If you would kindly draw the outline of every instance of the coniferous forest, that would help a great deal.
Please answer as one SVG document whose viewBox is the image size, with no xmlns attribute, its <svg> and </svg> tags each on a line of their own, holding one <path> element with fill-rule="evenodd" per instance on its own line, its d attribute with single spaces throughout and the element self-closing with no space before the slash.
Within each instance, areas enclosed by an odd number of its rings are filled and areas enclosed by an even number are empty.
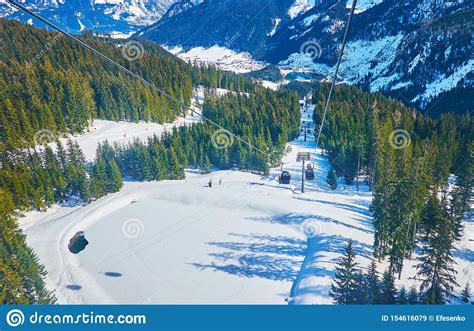
<svg viewBox="0 0 474 331">
<path fill-rule="evenodd" d="M 381 96 L 367 93 L 355 87 L 339 86 L 336 90 L 328 115 L 325 131 L 321 138 L 321 145 L 338 175 L 348 183 L 363 181 L 373 190 L 372 212 L 375 232 L 374 243 L 374 257 L 380 261 L 388 258 L 389 266 L 382 280 L 387 291 L 386 298 L 380 303 L 396 303 L 392 278 L 401 275 L 405 259 L 410 259 L 416 248 L 420 249 L 420 262 L 417 268 L 417 277 L 422 283 L 417 303 L 441 304 L 452 297 L 453 290 L 457 287 L 455 267 L 452 252 L 455 244 L 462 236 L 462 222 L 471 215 L 471 209 L 474 169 L 472 160 L 474 123 L 471 115 L 444 114 L 438 120 L 406 107 L 400 102 Z M 376 299 L 370 300 L 355 298 L 360 283 L 352 276 L 362 277 L 353 263 L 354 254 L 350 243 L 336 275 L 333 296 L 336 303 L 377 303 Z M 323 85 L 313 94 L 316 103 L 315 122 L 320 123 L 329 86 Z M 354 289 L 342 288 L 340 284 L 351 287 L 344 279 L 353 281 Z M 398 296 L 406 296 L 406 289 L 400 289 Z M 364 278 L 370 281 L 373 274 Z M 454 178 L 449 182 L 450 174 Z"/>
<path fill-rule="evenodd" d="M 205 99 L 203 115 L 230 131 L 217 131 L 213 125 L 207 124 L 194 125 L 190 127 L 181 127 L 161 136 L 151 138 L 145 143 L 138 141 L 126 146 L 104 144 L 98 151 L 98 159 L 104 162 L 115 161 L 123 175 L 138 180 L 184 179 L 184 169 L 188 167 L 197 168 L 204 172 L 210 172 L 210 166 L 226 169 L 234 168 L 260 173 L 267 174 L 271 165 L 277 165 L 283 154 L 286 143 L 297 136 L 299 129 L 299 111 L 297 94 L 284 92 L 274 92 L 259 87 L 252 95 L 230 93 L 222 97 L 209 96 Z M 241 140 L 234 139 L 228 132 L 236 134 Z M 218 139 L 224 139 L 222 146 L 218 145 Z M 248 143 L 257 149 L 250 148 Z M 221 136 L 216 138 L 216 133 Z"/>
</svg>

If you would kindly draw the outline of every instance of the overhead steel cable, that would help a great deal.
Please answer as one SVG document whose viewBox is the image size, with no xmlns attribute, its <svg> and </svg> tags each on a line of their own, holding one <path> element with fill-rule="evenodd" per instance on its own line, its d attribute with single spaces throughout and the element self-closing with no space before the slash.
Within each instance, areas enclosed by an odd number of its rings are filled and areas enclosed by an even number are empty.
<svg viewBox="0 0 474 331">
<path fill-rule="evenodd" d="M 237 135 L 229 131 L 219 124 L 203 115 L 202 112 L 202 108 L 198 104 L 196 105 L 201 111 L 201 113 L 198 112 L 184 102 L 177 99 L 162 89 L 156 86 L 112 59 L 101 52 L 87 44 L 78 38 L 62 29 L 43 17 L 33 12 L 24 6 L 13 0 L 7 0 L 7 2 L 37 19 L 53 29 L 57 31 L 76 43 L 92 52 L 121 70 L 150 88 L 156 92 L 157 92 L 180 105 L 184 109 L 191 111 L 191 113 L 196 115 L 207 122 L 221 130 L 225 130 L 225 133 L 246 145 L 252 149 L 270 158 L 270 155 L 253 145 L 249 142 L 241 138 Z"/>
<path fill-rule="evenodd" d="M 339 69 L 342 59 L 349 31 L 352 21 L 356 6 L 357 0 L 353 0 L 351 9 L 347 24 L 345 30 L 341 47 L 337 64 L 335 70 L 334 75 L 326 103 L 325 108 L 316 141 L 315 151 L 317 150 L 322 132 L 326 118 L 330 102 L 337 79 Z"/>
</svg>

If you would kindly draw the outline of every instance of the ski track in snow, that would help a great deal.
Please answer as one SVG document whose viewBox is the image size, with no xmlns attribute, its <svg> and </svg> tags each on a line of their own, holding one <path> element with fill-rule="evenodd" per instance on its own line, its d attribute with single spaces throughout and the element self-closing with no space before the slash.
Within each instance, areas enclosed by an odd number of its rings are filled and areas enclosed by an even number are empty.
<svg viewBox="0 0 474 331">
<path fill-rule="evenodd" d="M 363 183 L 360 192 L 340 181 L 338 189 L 331 192 L 325 180 L 330 163 L 314 149 L 314 138 L 311 133 L 305 143 L 302 136 L 290 143 L 291 151 L 284 159 L 283 168 L 292 174 L 292 185 L 279 185 L 277 179 L 280 169 L 272 169 L 269 177 L 234 171 L 217 171 L 207 175 L 199 175 L 192 171 L 188 171 L 186 180 L 144 183 L 126 182 L 122 191 L 102 198 L 86 206 L 66 207 L 57 206 L 44 213 L 31 212 L 20 223 L 26 234 L 28 243 L 37 253 L 48 272 L 46 283 L 49 289 L 55 290 L 60 303 L 77 303 L 214 304 L 321 304 L 331 303 L 328 294 L 336 263 L 349 238 L 353 240 L 359 263 L 364 267 L 368 265 L 372 253 L 373 231 L 369 209 L 371 194 Z M 474 243 L 469 240 L 474 232 L 474 222 L 467 222 L 464 237 L 454 255 L 458 265 L 458 282 L 463 287 L 467 281 L 473 282 Z M 300 194 L 301 164 L 295 161 L 299 150 L 313 153 L 316 179 L 306 184 L 306 194 Z M 78 231 L 84 231 L 90 243 L 86 250 L 77 255 L 70 254 L 67 248 L 68 241 Z M 400 281 L 396 282 L 398 286 L 412 286 L 415 261 L 407 261 Z M 135 220 L 139 235 L 136 239 L 125 236 L 123 226 L 128 220 Z M 302 111 L 302 121 L 309 122 L 312 130 L 312 107 L 306 112 Z M 378 271 L 383 271 L 388 264 L 382 262 Z M 213 188 L 205 187 L 212 178 Z"/>
</svg>

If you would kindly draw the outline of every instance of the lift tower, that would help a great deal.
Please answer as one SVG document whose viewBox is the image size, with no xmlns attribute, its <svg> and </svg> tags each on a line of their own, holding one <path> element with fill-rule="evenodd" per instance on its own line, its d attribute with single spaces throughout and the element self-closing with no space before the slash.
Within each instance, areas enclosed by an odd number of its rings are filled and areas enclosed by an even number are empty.
<svg viewBox="0 0 474 331">
<path fill-rule="evenodd" d="M 297 162 L 301 162 L 302 160 L 302 181 L 301 192 L 304 193 L 305 193 L 305 161 L 309 161 L 311 158 L 311 156 L 309 152 L 298 152 L 297 157 Z"/>
</svg>

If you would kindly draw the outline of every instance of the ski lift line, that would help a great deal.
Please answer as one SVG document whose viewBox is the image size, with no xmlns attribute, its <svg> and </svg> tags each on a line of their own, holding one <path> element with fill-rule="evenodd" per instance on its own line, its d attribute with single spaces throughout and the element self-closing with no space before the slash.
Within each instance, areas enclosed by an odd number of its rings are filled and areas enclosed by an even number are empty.
<svg viewBox="0 0 474 331">
<path fill-rule="evenodd" d="M 223 130 L 232 137 L 258 152 L 269 157 L 269 154 L 254 146 L 249 142 L 241 138 L 237 135 L 227 130 L 222 126 L 198 112 L 191 107 L 188 107 L 184 102 L 177 99 L 162 89 L 149 82 L 134 72 L 126 68 L 120 64 L 84 42 L 49 21 L 41 16 L 33 12 L 24 6 L 12 0 L 6 0 L 12 5 L 32 16 L 65 36 L 81 46 L 89 50 L 103 59 L 112 64 L 129 75 L 155 91 L 167 97 L 168 99 L 177 103 L 185 109 L 190 110 L 192 114 L 199 116 L 200 118 L 221 130 Z M 195 105 L 200 111 L 204 110 L 199 105 Z"/>
<path fill-rule="evenodd" d="M 340 65 L 341 64 L 344 51 L 347 40 L 348 33 L 351 25 L 356 6 L 357 0 L 353 0 L 351 10 L 344 34 L 340 52 L 334 75 L 328 97 L 326 103 L 324 112 L 318 135 L 316 141 L 315 152 L 316 152 L 320 139 L 325 122 L 330 102 L 333 92 L 336 83 Z"/>
</svg>

